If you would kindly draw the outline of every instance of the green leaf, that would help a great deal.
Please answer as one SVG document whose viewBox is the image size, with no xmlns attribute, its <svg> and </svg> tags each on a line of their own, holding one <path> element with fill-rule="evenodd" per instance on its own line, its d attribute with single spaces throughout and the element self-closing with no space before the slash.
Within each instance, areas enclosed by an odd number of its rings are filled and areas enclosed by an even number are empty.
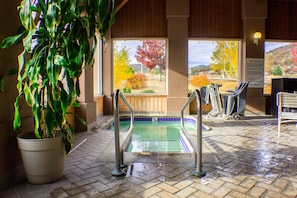
<svg viewBox="0 0 297 198">
<path fill-rule="evenodd" d="M 45 117 L 45 121 L 47 129 L 50 134 L 51 137 L 52 135 L 52 133 L 54 129 L 56 124 L 55 120 L 55 118 L 56 120 L 55 115 L 51 108 L 47 108 L 46 110 Z"/>
<path fill-rule="evenodd" d="M 93 67 L 94 59 L 94 54 L 96 50 L 97 46 L 97 39 L 95 35 L 92 40 L 93 42 L 93 44 L 92 49 L 91 47 L 89 53 L 86 54 L 86 60 L 87 64 Z"/>
<path fill-rule="evenodd" d="M 47 4 L 48 5 L 47 14 L 45 18 L 46 20 L 46 27 L 48 32 L 51 37 L 55 37 L 56 29 L 57 24 L 58 26 L 60 15 L 59 8 L 60 6 L 56 3 L 58 2 L 52 2 Z"/>
<path fill-rule="evenodd" d="M 65 70 L 65 74 L 66 84 L 69 91 L 69 96 L 70 94 L 72 98 L 73 95 L 74 86 L 74 82 L 73 78 L 71 78 L 69 73 L 68 70 Z"/>
<path fill-rule="evenodd" d="M 87 126 L 87 122 L 82 118 L 77 115 L 75 116 L 78 118 L 82 125 Z"/>
<path fill-rule="evenodd" d="M 74 102 L 73 105 L 75 107 L 80 107 L 81 106 L 80 103 L 76 102 Z"/>
<path fill-rule="evenodd" d="M 18 131 L 20 129 L 21 123 L 21 118 L 19 110 L 19 101 L 22 94 L 20 93 L 16 98 L 15 102 L 14 103 L 14 110 L 15 108 L 14 116 L 13 127 L 15 131 Z"/>
<path fill-rule="evenodd" d="M 33 29 L 29 31 L 27 35 L 23 40 L 23 45 L 25 50 L 30 53 L 32 52 L 32 42 L 33 38 L 32 37 L 36 30 L 34 29 Z"/>
<path fill-rule="evenodd" d="M 104 22 L 107 16 L 108 16 L 109 6 L 107 2 L 110 2 L 107 0 L 99 0 L 99 12 L 100 22 Z"/>
<path fill-rule="evenodd" d="M 41 123 L 40 120 L 41 120 L 39 114 L 40 116 L 40 110 L 39 106 L 35 103 L 34 105 L 33 103 L 32 109 L 31 107 L 32 111 L 34 117 L 35 123 L 34 122 L 35 126 L 34 132 L 36 137 L 40 139 L 41 138 L 42 138 L 40 134 L 39 133 L 39 128 Z"/>
<path fill-rule="evenodd" d="M 40 5 L 41 10 L 44 15 L 46 15 L 47 12 L 45 11 L 47 11 L 45 1 L 43 0 L 38 0 L 38 4 Z"/>
<path fill-rule="evenodd" d="M 18 56 L 18 60 L 19 70 L 18 68 L 19 72 L 20 74 L 22 70 L 23 70 L 24 64 L 24 59 L 25 51 L 24 51 Z"/>
<path fill-rule="evenodd" d="M 35 6 L 30 5 L 30 11 L 39 12 L 38 8 Z"/>
<path fill-rule="evenodd" d="M 22 73 L 21 75 L 24 65 L 24 59 L 25 51 L 23 51 L 18 57 L 18 66 L 19 64 L 18 73 L 17 81 L 18 79 L 17 85 L 17 89 L 20 94 L 22 91 L 22 82 L 23 78 L 22 77 Z"/>
<path fill-rule="evenodd" d="M 8 37 L 1 42 L 0 47 L 3 48 L 7 48 L 15 44 L 20 42 L 26 35 L 28 32 L 28 30 L 25 31 L 17 35 Z"/>
<path fill-rule="evenodd" d="M 31 29 L 32 24 L 31 26 L 32 21 L 30 8 L 30 0 L 22 0 L 22 2 L 20 4 L 19 8 L 20 8 L 19 12 L 20 18 L 21 21 L 23 26 L 28 30 Z"/>
<path fill-rule="evenodd" d="M 115 10 L 116 12 L 115 5 L 115 1 L 113 0 L 100 0 L 99 3 L 99 16 L 98 29 L 101 35 L 101 38 L 105 38 L 105 35 L 110 26 L 114 23 L 115 15 Z"/>
<path fill-rule="evenodd" d="M 69 104 L 67 100 L 68 99 L 67 94 L 67 93 L 63 88 L 61 91 L 61 98 L 60 103 L 61 101 L 61 107 L 64 115 L 65 113 L 66 115 L 67 110 L 69 106 Z"/>
<path fill-rule="evenodd" d="M 48 52 L 46 66 L 48 67 L 46 67 L 48 75 L 49 80 L 53 86 L 54 85 L 55 85 L 56 82 L 54 74 L 54 60 L 53 62 L 55 54 L 55 50 L 52 46 L 52 48 L 50 48 Z"/>
<path fill-rule="evenodd" d="M 69 64 L 66 58 L 64 57 L 66 56 L 56 55 L 54 59 L 54 64 L 57 65 L 64 67 L 68 67 Z"/>
<path fill-rule="evenodd" d="M 25 83 L 24 88 L 24 93 L 27 104 L 31 107 L 33 103 L 32 98 L 31 91 L 27 84 L 28 83 Z"/>
</svg>

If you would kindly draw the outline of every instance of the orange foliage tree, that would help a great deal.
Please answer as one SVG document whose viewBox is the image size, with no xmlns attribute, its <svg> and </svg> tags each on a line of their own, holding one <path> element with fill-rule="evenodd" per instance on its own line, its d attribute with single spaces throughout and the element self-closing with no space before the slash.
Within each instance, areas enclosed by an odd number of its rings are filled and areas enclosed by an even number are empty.
<svg viewBox="0 0 297 198">
<path fill-rule="evenodd" d="M 139 89 L 143 87 L 144 85 L 144 83 L 145 79 L 146 79 L 144 74 L 138 73 L 136 74 L 134 74 L 132 78 L 128 79 L 127 82 L 126 87 L 129 87 L 133 89 Z"/>
<path fill-rule="evenodd" d="M 203 75 L 194 76 L 192 77 L 191 84 L 196 87 L 200 87 L 209 85 L 211 82 L 207 77 L 205 74 L 201 74 Z"/>
</svg>

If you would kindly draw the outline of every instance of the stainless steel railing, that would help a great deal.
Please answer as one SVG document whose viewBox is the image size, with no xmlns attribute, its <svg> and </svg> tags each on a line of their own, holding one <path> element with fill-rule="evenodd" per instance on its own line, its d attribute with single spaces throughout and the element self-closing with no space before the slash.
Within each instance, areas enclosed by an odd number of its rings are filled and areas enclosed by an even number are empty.
<svg viewBox="0 0 297 198">
<path fill-rule="evenodd" d="M 201 100 L 201 96 L 200 91 L 196 89 L 190 96 L 187 101 L 183 107 L 181 111 L 181 128 L 183 133 L 188 139 L 191 145 L 195 151 L 194 160 L 195 170 L 191 171 L 193 175 L 201 177 L 205 176 L 206 173 L 202 171 L 202 123 L 202 115 Z M 190 137 L 189 133 L 188 132 L 185 128 L 184 121 L 184 112 L 185 110 L 195 98 L 196 100 L 197 118 L 196 122 L 197 132 L 197 142 L 196 146 L 195 144 Z"/>
<path fill-rule="evenodd" d="M 121 146 L 120 141 L 120 125 L 119 106 L 119 98 L 121 98 L 128 108 L 130 112 L 130 126 L 127 133 L 127 137 L 126 140 L 130 139 L 132 132 L 134 124 L 134 112 L 131 106 L 126 98 L 122 92 L 121 93 L 119 89 L 117 89 L 114 95 L 114 105 L 113 103 L 114 111 L 114 123 L 115 143 L 115 155 L 116 163 L 115 167 L 112 171 L 112 175 L 117 176 L 123 175 L 124 173 L 121 169 L 127 166 L 123 163 L 123 149 L 126 148 L 128 142 L 126 141 L 123 142 Z"/>
</svg>

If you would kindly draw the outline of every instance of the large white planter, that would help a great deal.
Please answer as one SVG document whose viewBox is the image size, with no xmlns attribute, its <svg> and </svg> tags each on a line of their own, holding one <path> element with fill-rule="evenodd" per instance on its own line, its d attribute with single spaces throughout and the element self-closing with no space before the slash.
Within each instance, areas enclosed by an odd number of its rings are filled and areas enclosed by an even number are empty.
<svg viewBox="0 0 297 198">
<path fill-rule="evenodd" d="M 64 145 L 61 137 L 42 139 L 36 139 L 34 133 L 20 134 L 17 138 L 18 143 L 22 158 L 27 178 L 30 183 L 36 184 L 40 184 L 52 182 L 57 180 L 63 176 L 65 155 Z"/>
</svg>

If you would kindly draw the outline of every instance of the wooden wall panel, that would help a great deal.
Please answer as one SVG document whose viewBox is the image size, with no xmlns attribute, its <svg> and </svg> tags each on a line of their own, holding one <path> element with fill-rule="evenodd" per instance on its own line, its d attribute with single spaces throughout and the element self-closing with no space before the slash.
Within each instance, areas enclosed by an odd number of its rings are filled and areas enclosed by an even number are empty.
<svg viewBox="0 0 297 198">
<path fill-rule="evenodd" d="M 158 37 L 163 38 L 167 37 L 167 29 L 166 6 L 166 0 L 129 0 L 119 11 L 116 15 L 115 23 L 112 27 L 111 34 L 112 38 L 125 38 Z"/>
<path fill-rule="evenodd" d="M 104 111 L 103 110 L 103 97 L 104 99 L 103 95 L 101 96 L 95 96 L 94 99 L 96 103 L 96 116 L 103 115 Z"/>
<path fill-rule="evenodd" d="M 268 17 L 266 21 L 266 39 L 271 39 L 292 40 L 296 40 L 297 38 L 297 2 L 295 1 L 279 1 L 272 0 L 268 1 Z"/>
<path fill-rule="evenodd" d="M 189 33 L 190 38 L 226 38 L 243 38 L 243 23 L 241 13 L 241 0 L 191 0 L 190 3 Z"/>
<path fill-rule="evenodd" d="M 166 114 L 167 104 L 167 95 L 125 95 L 125 96 L 129 102 L 136 114 L 142 113 L 149 114 Z M 129 112 L 129 110 L 123 101 L 120 98 L 119 103 L 120 112 Z"/>
<path fill-rule="evenodd" d="M 190 0 L 189 34 L 189 38 L 243 38 L 243 24 L 241 12 L 241 0 Z M 120 10 L 116 15 L 115 23 L 112 28 L 112 38 L 147 38 L 152 37 L 167 38 L 166 0 L 129 0 Z M 268 0 L 268 17 L 266 21 L 266 39 L 297 40 L 297 0 Z"/>
</svg>

